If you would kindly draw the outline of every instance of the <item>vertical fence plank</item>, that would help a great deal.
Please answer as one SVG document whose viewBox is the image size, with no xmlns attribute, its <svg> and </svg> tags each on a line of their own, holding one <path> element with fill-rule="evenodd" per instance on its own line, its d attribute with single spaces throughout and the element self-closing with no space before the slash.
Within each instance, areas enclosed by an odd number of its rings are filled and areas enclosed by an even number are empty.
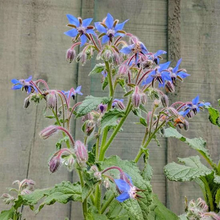
<svg viewBox="0 0 220 220">
<path fill-rule="evenodd" d="M 181 67 L 186 69 L 191 76 L 184 80 L 179 91 L 178 96 L 172 96 L 172 99 L 186 101 L 191 100 L 199 94 L 201 100 L 209 101 L 215 106 L 217 106 L 216 102 L 219 97 L 218 87 L 220 79 L 216 77 L 219 73 L 219 53 L 220 45 L 217 40 L 220 36 L 220 32 L 218 27 L 220 22 L 219 15 L 220 5 L 220 1 L 202 1 L 198 0 L 188 1 L 169 0 L 169 33 L 168 41 L 170 58 L 176 61 L 181 57 L 183 59 Z M 219 131 L 208 122 L 208 112 L 202 113 L 201 111 L 197 116 L 190 120 L 190 127 L 188 132 L 180 131 L 186 136 L 191 138 L 196 137 L 201 137 L 207 141 L 207 145 L 215 162 L 218 162 L 219 156 L 219 150 L 217 146 Z M 199 198 L 202 195 L 198 186 L 192 182 L 186 183 L 176 183 L 168 181 L 168 194 L 167 201 L 170 208 L 178 214 L 183 213 L 184 209 L 184 195 L 189 199 L 187 200 Z M 169 139 L 168 144 L 168 162 L 177 161 L 177 157 L 181 158 L 197 154 L 192 150 L 186 145 L 174 139 Z"/>
</svg>

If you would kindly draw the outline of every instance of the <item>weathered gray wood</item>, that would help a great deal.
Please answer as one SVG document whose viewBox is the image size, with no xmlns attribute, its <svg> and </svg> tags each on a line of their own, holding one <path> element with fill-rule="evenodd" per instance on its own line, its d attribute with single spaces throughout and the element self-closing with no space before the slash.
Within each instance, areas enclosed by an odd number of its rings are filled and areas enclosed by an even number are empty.
<svg viewBox="0 0 220 220">
<path fill-rule="evenodd" d="M 66 50 L 69 46 L 69 38 L 62 33 L 66 30 L 65 24 L 68 22 L 64 14 L 71 13 L 78 13 L 80 9 L 80 0 L 69 0 L 64 2 L 58 1 L 45 1 L 41 0 L 29 1 L 11 1 L 1 1 L 0 14 L 1 25 L 0 42 L 0 51 L 1 57 L 0 61 L 1 69 L 1 116 L 0 138 L 1 142 L 0 153 L 1 168 L 0 177 L 0 194 L 6 191 L 6 187 L 11 187 L 11 183 L 17 179 L 21 180 L 25 178 L 30 178 L 36 181 L 36 188 L 42 188 L 52 186 L 56 183 L 60 183 L 63 180 L 68 180 L 69 173 L 64 169 L 59 170 L 56 174 L 49 174 L 47 165 L 49 157 L 54 153 L 57 137 L 52 141 L 43 141 L 39 138 L 38 134 L 44 127 L 48 126 L 51 122 L 42 118 L 43 114 L 44 104 L 43 103 L 36 107 L 34 104 L 27 109 L 23 110 L 23 99 L 27 96 L 19 91 L 10 91 L 11 86 L 10 79 L 15 78 L 26 78 L 30 75 L 33 75 L 34 79 L 42 78 L 47 80 L 51 88 L 57 88 L 67 90 L 71 87 L 74 82 L 74 73 L 75 65 L 68 65 L 65 59 L 65 54 Z M 57 204 L 46 208 L 42 212 L 35 217 L 33 212 L 26 207 L 23 212 L 26 219 L 63 219 L 69 215 L 69 207 Z M 1 201 L 0 211 L 6 208 Z"/>
<path fill-rule="evenodd" d="M 170 48 L 170 57 L 176 61 L 181 57 L 183 58 L 181 66 L 182 68 L 186 68 L 191 76 L 186 79 L 182 85 L 177 97 L 173 98 L 175 100 L 180 100 L 187 101 L 192 99 L 199 94 L 201 100 L 209 101 L 216 106 L 216 101 L 219 97 L 217 90 L 219 83 L 219 77 L 217 77 L 219 73 L 219 52 L 220 46 L 217 40 L 220 36 L 220 32 L 218 28 L 216 28 L 219 24 L 219 17 L 220 1 L 202 1 L 198 0 L 192 1 L 179 1 L 171 0 L 169 3 L 169 23 L 172 27 L 172 29 L 169 28 L 169 37 L 168 37 Z M 189 131 L 184 134 L 188 137 L 202 137 L 206 140 L 212 156 L 215 162 L 217 162 L 219 158 L 218 139 L 219 131 L 209 123 L 207 113 L 201 113 L 190 121 L 190 126 Z M 184 196 L 188 197 L 188 200 L 197 198 L 202 195 L 199 188 L 197 185 L 190 183 L 178 183 L 168 182 L 167 201 L 167 206 L 177 213 L 182 213 L 184 210 Z M 185 157 L 196 154 L 194 150 L 190 150 L 188 146 L 176 140 L 169 139 L 168 144 L 168 162 L 176 161 L 178 157 Z"/>
</svg>

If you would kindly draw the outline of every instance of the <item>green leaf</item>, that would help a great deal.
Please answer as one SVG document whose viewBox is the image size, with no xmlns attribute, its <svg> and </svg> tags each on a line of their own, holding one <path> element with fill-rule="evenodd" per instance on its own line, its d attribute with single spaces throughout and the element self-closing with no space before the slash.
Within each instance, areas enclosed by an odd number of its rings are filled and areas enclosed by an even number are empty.
<svg viewBox="0 0 220 220">
<path fill-rule="evenodd" d="M 208 175 L 212 173 L 212 170 L 211 170 L 205 166 L 200 162 L 200 158 L 197 156 L 192 156 L 194 157 L 184 158 L 179 158 L 179 161 L 185 164 L 186 165 L 181 165 L 174 162 L 170 163 L 164 167 L 164 170 L 166 175 L 169 180 L 174 181 L 190 181 L 200 177 Z"/>
<path fill-rule="evenodd" d="M 141 192 L 137 193 L 143 198 L 141 198 L 137 200 L 133 199 L 129 199 L 123 202 L 117 204 L 121 204 L 123 208 L 127 210 L 127 214 L 129 215 L 132 220 L 136 220 L 147 219 L 148 214 L 150 211 L 150 206 L 152 202 L 152 190 L 149 181 L 144 180 L 139 169 L 136 164 L 132 161 L 122 160 L 117 156 L 111 156 L 113 157 L 106 158 L 105 161 L 100 164 L 101 168 L 104 169 L 111 166 L 117 166 L 121 168 L 124 172 L 131 176 L 134 186 L 145 191 Z M 115 178 L 119 178 L 119 172 L 116 170 L 110 170 L 112 171 L 107 171 Z"/>
<path fill-rule="evenodd" d="M 150 213 L 147 219 L 150 220 L 177 220 L 179 219 L 177 215 L 172 212 L 163 205 L 158 198 L 156 194 L 153 194 L 153 203 L 155 206 L 155 207 Z"/>
<path fill-rule="evenodd" d="M 215 202 L 218 208 L 220 208 L 220 189 L 218 189 L 216 194 L 215 197 Z"/>
<path fill-rule="evenodd" d="M 220 114 L 218 110 L 212 107 L 210 107 L 208 108 L 209 114 L 209 119 L 212 124 L 217 125 L 220 127 L 219 120 L 219 116 Z"/>
<path fill-rule="evenodd" d="M 86 218 L 86 220 L 108 220 L 108 219 L 105 214 L 100 214 L 90 211 L 92 212 L 88 212 Z"/>
<path fill-rule="evenodd" d="M 65 142 L 69 141 L 69 137 L 67 136 L 66 136 L 62 138 L 56 143 L 56 149 L 59 150 L 61 149 L 63 141 L 64 142 Z"/>
<path fill-rule="evenodd" d="M 87 96 L 83 102 L 77 107 L 76 113 L 77 113 L 76 117 L 80 117 L 85 115 L 87 114 L 98 107 L 98 105 L 102 103 L 103 104 L 107 104 L 111 99 L 112 98 L 104 97 L 99 97 Z"/>
<path fill-rule="evenodd" d="M 164 130 L 164 136 L 167 137 L 173 137 L 178 139 L 184 142 L 189 145 L 192 149 L 196 150 L 205 157 L 208 158 L 212 163 L 212 160 L 209 153 L 207 148 L 206 147 L 206 142 L 201 138 L 196 138 L 190 139 L 185 137 L 176 130 L 177 129 L 172 128 L 168 128 Z"/>
<path fill-rule="evenodd" d="M 149 163 L 150 162 L 147 162 L 144 167 L 143 171 L 142 172 L 142 176 L 145 180 L 150 181 L 153 175 L 153 169 Z"/>
<path fill-rule="evenodd" d="M 101 120 L 101 127 L 102 131 L 105 127 L 112 126 L 116 126 L 118 124 L 117 121 L 117 120 L 125 115 L 125 113 L 124 112 L 117 109 L 114 109 L 110 110 L 104 114 Z"/>
<path fill-rule="evenodd" d="M 101 63 L 97 64 L 95 66 L 89 74 L 89 76 L 92 75 L 100 73 L 105 69 L 105 64 Z"/>
<path fill-rule="evenodd" d="M 13 217 L 16 212 L 13 207 L 9 210 L 3 210 L 0 214 L 0 219 L 2 220 L 6 220 L 13 219 Z"/>
<path fill-rule="evenodd" d="M 81 187 L 79 183 L 73 183 L 66 181 L 68 182 L 63 181 L 62 183 L 54 185 L 56 186 L 50 190 L 49 191 L 45 196 L 46 197 L 45 199 L 40 205 L 37 211 L 39 212 L 45 205 L 51 205 L 57 202 L 64 204 L 65 204 L 69 201 L 82 201 L 82 191 Z"/>
<path fill-rule="evenodd" d="M 214 181 L 216 184 L 220 184 L 220 176 L 214 173 Z"/>
</svg>

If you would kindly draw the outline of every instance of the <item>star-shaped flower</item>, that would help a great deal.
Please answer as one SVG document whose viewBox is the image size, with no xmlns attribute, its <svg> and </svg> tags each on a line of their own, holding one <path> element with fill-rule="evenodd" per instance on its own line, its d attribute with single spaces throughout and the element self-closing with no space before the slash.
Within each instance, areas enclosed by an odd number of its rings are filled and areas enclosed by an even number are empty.
<svg viewBox="0 0 220 220">
<path fill-rule="evenodd" d="M 175 67 L 173 68 L 169 68 L 170 74 L 171 79 L 173 84 L 176 85 L 176 80 L 177 78 L 182 81 L 185 78 L 191 74 L 186 73 L 186 70 L 179 70 L 179 66 L 182 60 L 183 59 L 179 59 Z"/>
<path fill-rule="evenodd" d="M 76 89 L 72 88 L 68 91 L 61 91 L 65 94 L 63 95 L 66 95 L 68 99 L 71 97 L 73 97 L 74 100 L 76 94 L 83 95 L 83 93 L 81 91 L 81 86 L 78 86 Z"/>
<path fill-rule="evenodd" d="M 19 79 L 21 80 L 16 79 L 12 79 L 11 82 L 14 84 L 12 88 L 11 88 L 12 90 L 25 89 L 26 92 L 29 93 L 34 92 L 32 91 L 36 90 L 30 82 L 31 82 L 32 78 L 32 76 L 28 77 L 30 78 L 24 79 Z"/>
<path fill-rule="evenodd" d="M 115 182 L 120 193 L 120 195 L 116 198 L 119 202 L 123 202 L 128 199 L 131 198 L 133 199 L 136 198 L 137 194 L 136 196 L 137 188 L 131 184 L 132 185 L 130 185 L 125 181 L 121 179 L 114 179 Z"/>
<path fill-rule="evenodd" d="M 90 26 L 91 21 L 93 20 L 92 18 L 88 18 L 83 20 L 79 17 L 78 19 L 73 16 L 74 15 L 67 14 L 67 16 L 69 23 L 67 26 L 74 28 L 64 33 L 65 34 L 68 36 L 72 37 L 76 37 L 78 35 L 80 36 L 81 42 L 81 46 L 83 46 L 86 42 L 88 37 L 89 40 L 90 38 L 88 34 L 91 34 L 96 35 L 93 29 L 93 26 Z"/>
<path fill-rule="evenodd" d="M 155 53 L 148 53 L 147 56 L 148 56 L 150 60 L 154 61 L 156 65 L 159 65 L 160 59 L 162 58 L 161 55 L 165 54 L 168 52 L 161 50 L 159 50 Z"/>
<path fill-rule="evenodd" d="M 121 30 L 123 29 L 125 24 L 128 20 L 125 21 L 121 23 L 118 23 L 118 20 L 114 20 L 114 19 L 110 13 L 108 13 L 106 18 L 104 22 L 96 22 L 95 25 L 96 29 L 101 33 L 103 33 L 98 37 L 102 37 L 102 42 L 103 44 L 109 41 L 112 41 L 113 37 L 122 36 L 122 38 L 125 34 L 125 31 Z"/>
<path fill-rule="evenodd" d="M 163 86 L 164 88 L 166 80 L 168 81 L 171 80 L 169 73 L 166 71 L 163 70 L 169 69 L 168 68 L 171 62 L 169 61 L 167 62 L 163 64 L 161 64 L 157 67 L 151 72 L 149 74 L 146 79 L 142 82 L 142 85 L 146 85 L 150 83 L 152 83 L 153 80 L 157 80 L 159 83 L 159 87 Z"/>
</svg>

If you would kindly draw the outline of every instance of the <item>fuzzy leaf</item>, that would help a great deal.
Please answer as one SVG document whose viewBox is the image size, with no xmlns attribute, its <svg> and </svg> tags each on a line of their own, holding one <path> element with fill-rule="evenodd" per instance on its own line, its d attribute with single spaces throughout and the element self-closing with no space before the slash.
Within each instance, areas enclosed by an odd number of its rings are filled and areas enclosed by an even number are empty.
<svg viewBox="0 0 220 220">
<path fill-rule="evenodd" d="M 206 142 L 201 138 L 196 138 L 190 139 L 185 137 L 176 130 L 177 129 L 172 128 L 168 128 L 164 130 L 164 136 L 167 137 L 173 137 L 178 139 L 184 142 L 189 145 L 192 149 L 196 150 L 205 157 L 209 159 L 212 163 L 212 160 L 208 151 L 206 147 Z"/>
<path fill-rule="evenodd" d="M 89 74 L 89 76 L 92 75 L 100 73 L 105 69 L 105 64 L 101 63 L 97 64 L 95 66 Z"/>
<path fill-rule="evenodd" d="M 118 124 L 117 121 L 117 120 L 125 115 L 125 113 L 124 112 L 117 109 L 112 109 L 105 113 L 101 120 L 101 129 L 104 129 L 105 127 L 112 126 L 116 126 Z"/>
<path fill-rule="evenodd" d="M 136 220 L 147 219 L 147 217 L 150 211 L 150 206 L 152 202 L 152 190 L 149 181 L 144 180 L 139 169 L 136 164 L 137 163 L 131 162 L 133 161 L 122 160 L 117 156 L 111 156 L 113 157 L 106 158 L 104 162 L 101 163 L 101 168 L 103 169 L 112 166 L 117 166 L 119 167 L 132 178 L 133 184 L 140 189 L 145 190 L 142 192 L 138 192 L 138 194 L 143 198 L 141 198 L 137 200 L 133 199 L 129 199 L 123 202 L 118 204 L 122 205 L 123 208 L 127 210 L 127 214 L 129 215 L 132 220 Z M 119 172 L 114 170 L 109 171 L 109 173 L 115 177 L 113 178 L 119 178 Z"/>
<path fill-rule="evenodd" d="M 107 104 L 111 99 L 112 98 L 104 97 L 99 97 L 87 96 L 83 102 L 77 107 L 76 113 L 77 113 L 76 117 L 80 117 L 85 115 L 92 111 L 92 110 L 96 109 L 98 105 L 102 103 L 103 104 Z"/>
<path fill-rule="evenodd" d="M 220 127 L 219 118 L 220 113 L 219 112 L 218 110 L 212 107 L 210 107 L 208 108 L 209 114 L 209 119 L 211 123 Z"/>
<path fill-rule="evenodd" d="M 218 208 L 220 208 L 220 189 L 218 189 L 216 194 L 215 197 L 215 202 Z"/>
<path fill-rule="evenodd" d="M 147 165 L 146 163 L 142 172 L 142 176 L 145 180 L 150 181 L 153 175 L 153 169 L 151 165 L 149 163 L 148 161 Z"/>
<path fill-rule="evenodd" d="M 8 220 L 13 219 L 13 218 L 15 211 L 13 207 L 9 210 L 3 210 L 0 214 L 0 219 L 3 220 Z"/>
<path fill-rule="evenodd" d="M 220 184 L 220 176 L 216 174 L 214 174 L 214 181 L 216 184 Z"/>
<path fill-rule="evenodd" d="M 170 163 L 164 167 L 164 170 L 166 175 L 169 180 L 174 181 L 190 181 L 196 179 L 196 178 L 208 175 L 212 173 L 212 170 L 211 170 L 205 166 L 200 162 L 200 158 L 197 156 L 193 157 L 185 158 L 179 158 L 179 161 L 184 163 L 186 165 L 181 165 L 174 162 Z"/>
<path fill-rule="evenodd" d="M 80 184 L 78 183 L 72 183 L 63 181 L 62 183 L 54 185 L 56 186 L 50 190 L 49 191 L 45 196 L 46 197 L 45 199 L 40 205 L 37 211 L 39 212 L 45 205 L 51 205 L 57 202 L 64 204 L 65 204 L 69 201 L 82 201 L 81 194 L 82 194 L 82 190 Z"/>
<path fill-rule="evenodd" d="M 160 201 L 157 196 L 157 195 L 154 194 L 153 197 L 153 203 L 155 206 L 155 207 L 150 213 L 148 217 L 148 220 L 156 220 L 154 219 L 163 220 L 177 220 L 179 219 L 178 216 L 165 207 Z"/>
</svg>

